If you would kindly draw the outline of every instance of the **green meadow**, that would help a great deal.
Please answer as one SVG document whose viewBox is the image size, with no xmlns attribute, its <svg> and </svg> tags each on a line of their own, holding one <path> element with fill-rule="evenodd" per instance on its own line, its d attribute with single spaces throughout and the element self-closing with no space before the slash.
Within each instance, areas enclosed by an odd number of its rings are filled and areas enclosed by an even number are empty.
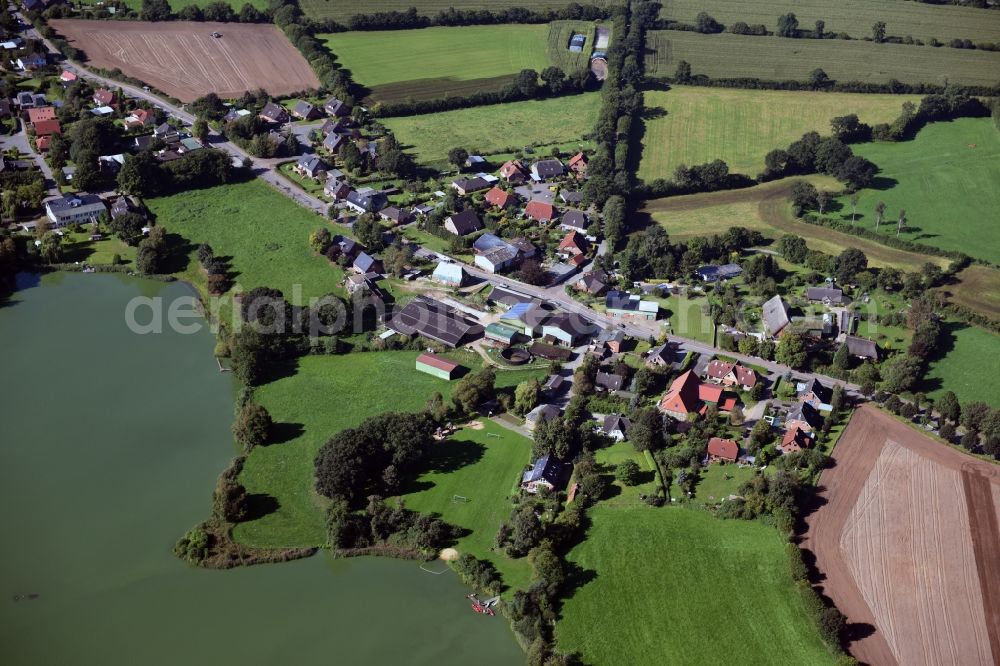
<svg viewBox="0 0 1000 666">
<path fill-rule="evenodd" d="M 1000 342 L 1000 336 L 981 328 L 958 324 L 951 333 L 953 340 L 952 347 L 943 358 L 932 361 L 924 379 L 924 388 L 932 398 L 936 398 L 948 390 L 953 391 L 962 403 L 983 400 L 995 408 L 1000 408 L 1000 375 L 997 371 L 996 351 Z"/>
</svg>

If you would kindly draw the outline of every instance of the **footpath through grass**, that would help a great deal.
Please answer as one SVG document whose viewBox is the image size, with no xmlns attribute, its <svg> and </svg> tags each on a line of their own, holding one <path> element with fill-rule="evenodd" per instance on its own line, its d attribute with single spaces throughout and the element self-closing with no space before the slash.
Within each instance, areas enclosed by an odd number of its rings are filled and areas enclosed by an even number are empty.
<svg viewBox="0 0 1000 666">
<path fill-rule="evenodd" d="M 588 513 L 593 521 L 586 540 L 569 553 L 568 559 L 583 569 L 585 577 L 592 577 L 565 602 L 556 632 L 560 650 L 580 650 L 586 663 L 596 666 L 640 665 L 739 664 L 746 666 L 769 664 L 834 664 L 806 612 L 792 580 L 783 542 L 775 530 L 758 522 L 722 521 L 706 512 L 676 508 L 619 508 L 598 505 Z"/>
<path fill-rule="evenodd" d="M 860 192 L 857 223 L 869 230 L 875 231 L 875 207 L 879 201 L 886 203 L 885 219 L 878 232 L 895 237 L 898 211 L 905 208 L 908 228 L 900 233 L 899 237 L 948 250 L 956 250 L 981 259 L 1000 264 L 1000 237 L 997 225 L 1000 208 L 1000 133 L 989 118 L 964 118 L 948 122 L 931 123 L 921 130 L 913 140 L 896 143 L 873 143 L 854 146 L 855 152 L 873 161 L 880 168 L 875 187 Z M 846 198 L 842 198 L 837 215 L 849 221 L 852 209 Z"/>
<path fill-rule="evenodd" d="M 463 147 L 473 154 L 487 155 L 517 150 L 526 146 L 564 144 L 582 140 L 583 136 L 591 132 L 595 124 L 600 105 L 600 95 L 594 92 L 552 99 L 524 101 L 428 114 L 384 119 L 382 123 L 393 132 L 402 145 L 415 155 L 418 162 L 426 165 L 442 167 L 447 165 L 447 152 L 454 147 Z"/>
<path fill-rule="evenodd" d="M 645 92 L 645 132 L 642 138 L 642 156 L 637 174 L 647 182 L 656 178 L 671 178 L 677 166 L 702 164 L 720 158 L 729 165 L 730 171 L 755 176 L 764 169 L 764 156 L 772 149 L 786 147 L 810 130 L 829 135 L 831 118 L 855 112 L 866 123 L 890 122 L 900 114 L 903 101 L 919 101 L 919 96 L 726 89 L 677 86 L 668 91 L 654 90 Z"/>
</svg>

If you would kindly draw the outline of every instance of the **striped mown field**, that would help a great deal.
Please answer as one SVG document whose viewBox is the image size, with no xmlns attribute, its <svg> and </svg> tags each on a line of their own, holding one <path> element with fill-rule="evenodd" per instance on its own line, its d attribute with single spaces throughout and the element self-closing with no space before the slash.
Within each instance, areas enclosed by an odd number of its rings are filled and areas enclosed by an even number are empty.
<svg viewBox="0 0 1000 666">
<path fill-rule="evenodd" d="M 726 33 L 711 35 L 680 31 L 650 31 L 647 36 L 646 68 L 649 75 L 655 77 L 673 77 L 679 61 L 684 60 L 691 64 L 693 74 L 719 78 L 757 78 L 765 80 L 808 80 L 811 70 L 821 67 L 833 80 L 885 83 L 892 79 L 907 83 L 943 84 L 949 82 L 970 85 L 995 85 L 1000 79 L 1000 52 L 873 43 L 860 41 L 822 40 L 743 36 Z"/>
<path fill-rule="evenodd" d="M 904 0 L 839 0 L 834 3 L 823 0 L 662 0 L 661 17 L 693 24 L 698 13 L 704 11 L 728 27 L 740 21 L 750 24 L 764 24 L 770 32 L 776 30 L 778 17 L 789 12 L 795 13 L 802 30 L 813 30 L 816 20 L 824 20 L 826 32 L 845 33 L 856 39 L 871 36 L 873 24 L 878 21 L 886 22 L 886 35 L 902 37 L 910 36 L 925 41 L 934 38 L 944 43 L 956 38 L 969 39 L 975 42 L 1000 42 L 1000 15 L 992 11 L 952 5 L 934 5 Z"/>
<path fill-rule="evenodd" d="M 726 161 L 731 171 L 756 176 L 763 168 L 765 154 L 775 148 L 783 148 L 806 132 L 814 130 L 824 135 L 830 133 L 830 118 L 854 112 L 865 123 L 890 122 L 900 114 L 902 104 L 906 101 L 919 102 L 919 96 L 753 90 L 675 86 L 668 91 L 652 90 L 645 92 L 645 126 L 638 175 L 648 182 L 656 178 L 670 178 L 678 165 L 696 165 L 719 159 Z"/>
</svg>

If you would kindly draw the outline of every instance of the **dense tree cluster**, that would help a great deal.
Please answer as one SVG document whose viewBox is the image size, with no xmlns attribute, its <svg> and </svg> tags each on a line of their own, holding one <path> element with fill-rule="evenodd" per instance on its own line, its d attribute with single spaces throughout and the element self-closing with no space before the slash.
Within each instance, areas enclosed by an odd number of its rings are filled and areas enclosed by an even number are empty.
<svg viewBox="0 0 1000 666">
<path fill-rule="evenodd" d="M 345 500 L 350 505 L 369 495 L 391 495 L 397 491 L 401 482 L 414 474 L 418 463 L 422 460 L 433 441 L 434 421 L 425 413 L 411 414 L 390 412 L 367 419 L 356 427 L 340 431 L 324 444 L 315 459 L 317 492 L 326 497 Z"/>
<path fill-rule="evenodd" d="M 689 275 L 699 266 L 719 260 L 727 260 L 730 254 L 761 244 L 764 240 L 759 232 L 740 227 L 732 227 L 724 234 L 693 238 L 686 243 L 672 243 L 662 226 L 654 225 L 642 231 L 630 235 L 626 247 L 618 256 L 622 273 L 627 282 L 652 278 L 671 279 Z"/>
<path fill-rule="evenodd" d="M 124 164 L 119 171 L 117 179 L 118 189 L 125 193 L 138 196 L 155 196 L 168 194 L 178 191 L 210 187 L 215 185 L 233 182 L 237 176 L 237 172 L 232 165 L 231 158 L 222 151 L 206 149 L 186 153 L 179 159 L 161 163 L 150 151 L 143 151 L 135 155 L 126 155 Z"/>
</svg>

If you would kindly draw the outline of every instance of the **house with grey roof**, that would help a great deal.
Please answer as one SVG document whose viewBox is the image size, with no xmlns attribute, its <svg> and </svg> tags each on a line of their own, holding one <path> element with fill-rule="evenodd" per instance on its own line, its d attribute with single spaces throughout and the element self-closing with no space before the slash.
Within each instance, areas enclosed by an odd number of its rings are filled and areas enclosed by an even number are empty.
<svg viewBox="0 0 1000 666">
<path fill-rule="evenodd" d="M 286 109 L 280 105 L 273 102 L 268 102 L 263 108 L 259 114 L 260 118 L 268 122 L 283 124 L 289 121 L 289 115 Z"/>
<path fill-rule="evenodd" d="M 530 168 L 532 179 L 538 182 L 560 177 L 565 174 L 565 168 L 561 161 L 555 158 L 540 160 L 532 164 Z"/>
<path fill-rule="evenodd" d="M 324 109 L 327 114 L 332 117 L 342 117 L 347 116 L 350 112 L 350 107 L 343 101 L 335 97 L 331 97 L 324 103 Z"/>
<path fill-rule="evenodd" d="M 304 100 L 300 100 L 295 103 L 291 113 L 294 117 L 305 120 L 312 120 L 320 117 L 322 112 L 314 105 Z"/>
<path fill-rule="evenodd" d="M 548 421 L 559 417 L 560 413 L 560 409 L 556 406 L 551 404 L 542 404 L 537 406 L 525 415 L 525 427 L 532 431 L 539 422 Z"/>
<path fill-rule="evenodd" d="M 742 272 L 742 268 L 736 264 L 729 263 L 721 265 L 708 265 L 700 267 L 694 272 L 705 282 L 713 282 L 730 279 L 739 276 Z"/>
<path fill-rule="evenodd" d="M 525 472 L 522 477 L 521 488 L 527 492 L 534 494 L 540 491 L 550 492 L 561 486 L 564 480 L 564 472 L 565 466 L 559 463 L 554 456 L 546 454 L 535 461 L 532 465 L 531 469 Z"/>
<path fill-rule="evenodd" d="M 99 196 L 87 193 L 79 193 L 75 194 L 67 194 L 45 202 L 46 215 L 54 227 L 63 227 L 74 223 L 95 222 L 100 215 L 106 211 L 105 203 Z"/>
<path fill-rule="evenodd" d="M 474 192 L 484 190 L 490 187 L 490 183 L 485 179 L 479 176 L 475 176 L 471 178 L 459 178 L 453 181 L 451 185 L 457 192 L 463 196 Z"/>
<path fill-rule="evenodd" d="M 293 170 L 303 176 L 314 179 L 319 179 L 325 177 L 327 165 L 316 155 L 303 155 L 298 161 Z"/>
<path fill-rule="evenodd" d="M 838 288 L 828 287 L 810 287 L 806 289 L 806 297 L 810 302 L 827 304 L 832 305 L 840 305 L 851 301 L 845 297 L 842 290 Z"/>
<path fill-rule="evenodd" d="M 585 232 L 588 225 L 588 220 L 587 216 L 584 212 L 577 210 L 566 210 L 563 214 L 559 222 L 559 226 L 566 231 L 577 231 L 581 233 Z"/>
<path fill-rule="evenodd" d="M 370 213 L 376 213 L 386 206 L 388 202 L 385 195 L 370 188 L 366 188 L 359 190 L 353 190 L 349 192 L 344 200 L 346 205 L 359 214 Z"/>
<path fill-rule="evenodd" d="M 852 335 L 845 335 L 844 342 L 848 348 L 850 355 L 867 360 L 877 361 L 879 357 L 877 344 L 872 340 Z"/>
<path fill-rule="evenodd" d="M 460 212 L 452 214 L 445 219 L 444 228 L 451 233 L 457 236 L 465 236 L 480 230 L 484 227 L 476 212 L 471 207 Z"/>
<path fill-rule="evenodd" d="M 602 432 L 617 441 L 621 441 L 627 438 L 631 425 L 630 419 L 622 414 L 609 414 L 604 418 L 601 428 Z"/>
<path fill-rule="evenodd" d="M 776 337 L 790 324 L 787 305 L 779 295 L 776 295 L 762 305 L 762 318 L 766 335 L 772 337 Z"/>
</svg>

